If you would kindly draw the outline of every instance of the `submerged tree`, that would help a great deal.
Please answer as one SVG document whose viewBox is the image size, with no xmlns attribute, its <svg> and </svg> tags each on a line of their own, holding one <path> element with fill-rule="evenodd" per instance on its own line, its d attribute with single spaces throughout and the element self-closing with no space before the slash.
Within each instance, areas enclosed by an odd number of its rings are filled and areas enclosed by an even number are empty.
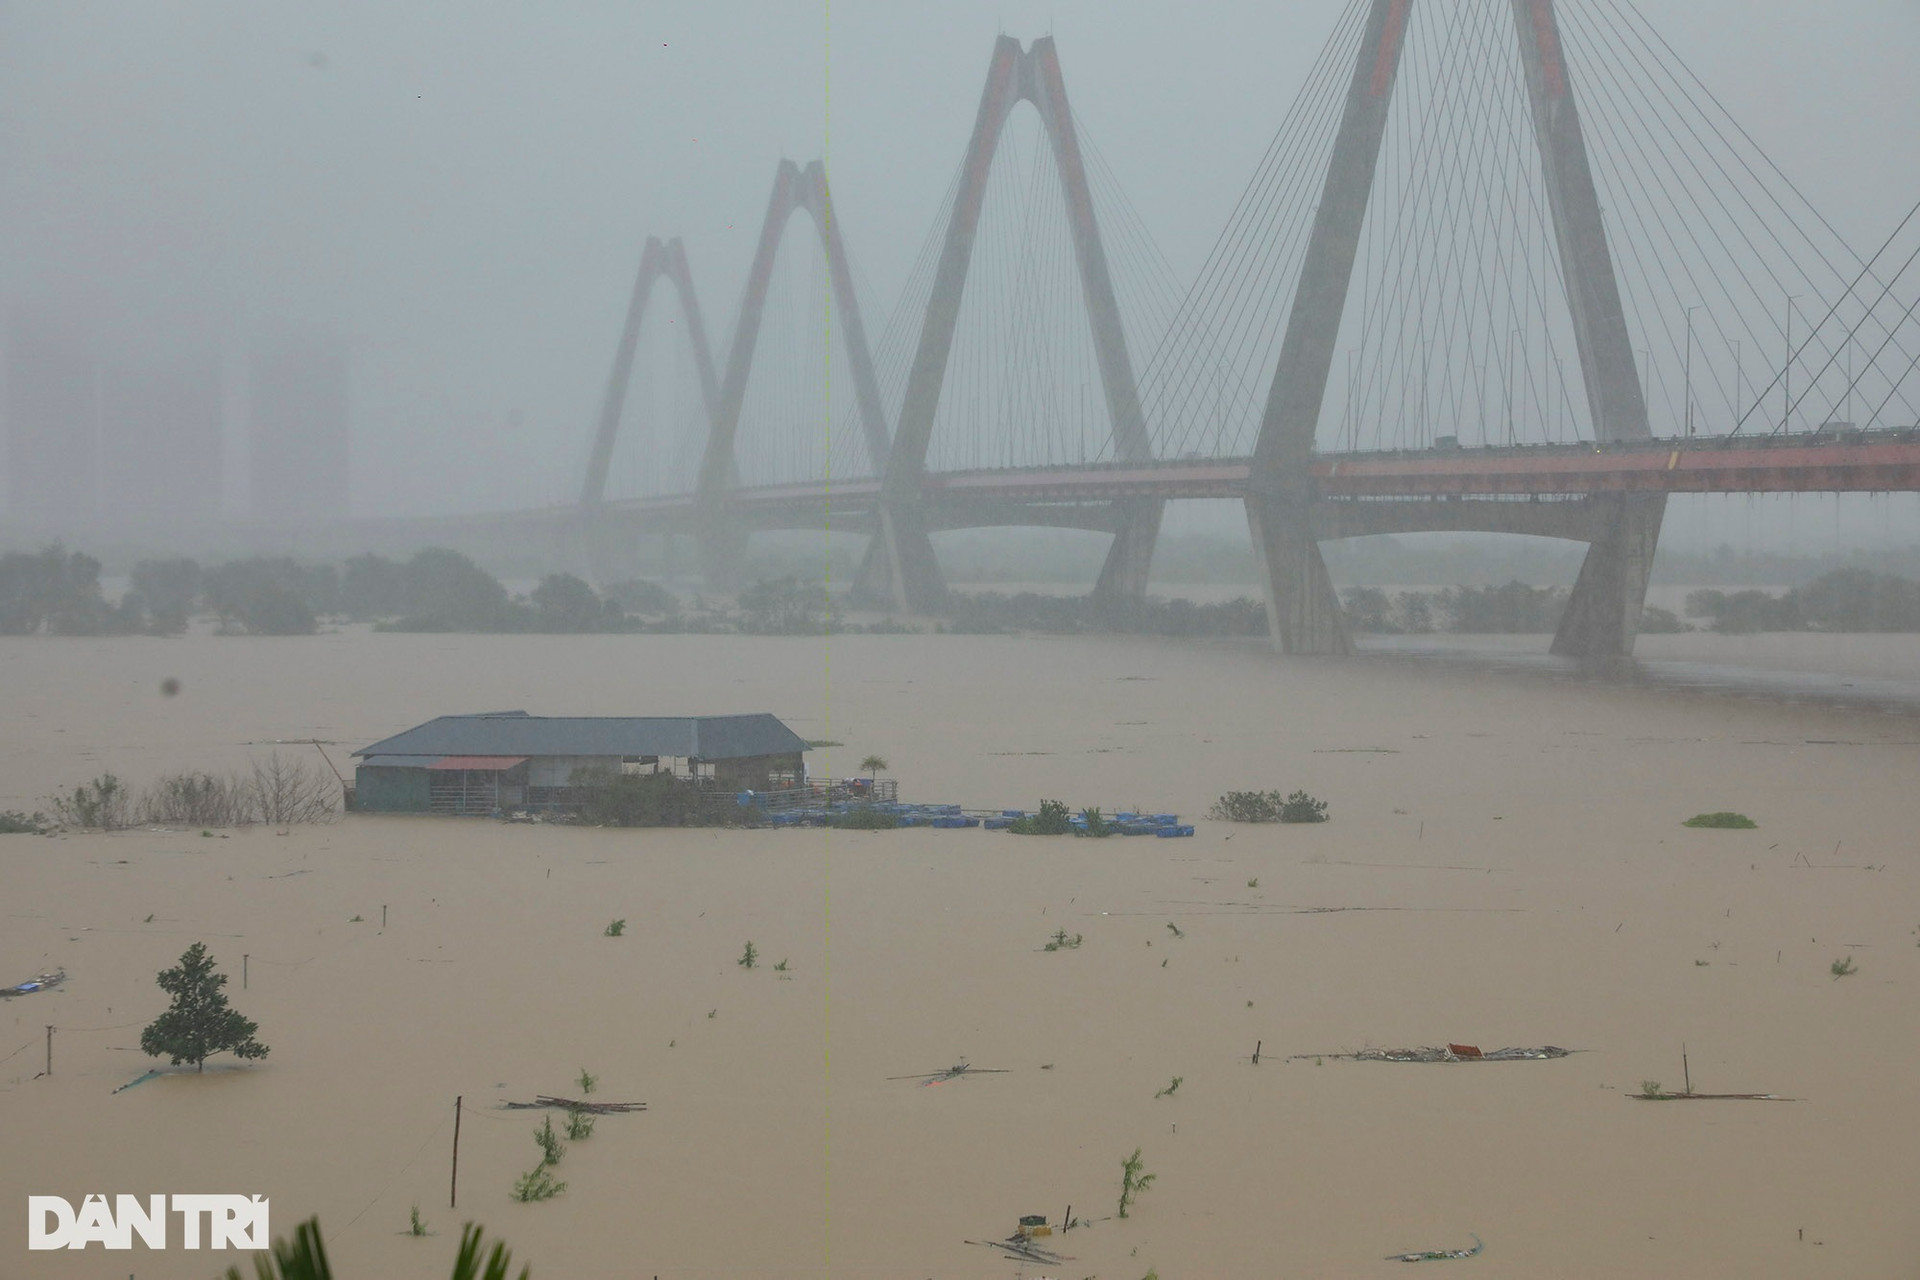
<svg viewBox="0 0 1920 1280">
<path fill-rule="evenodd" d="M 1056 800 L 1041 800 L 1037 813 L 1020 817 L 1012 822 L 1006 829 L 1010 834 L 1025 835 L 1066 835 L 1073 831 L 1071 812 L 1064 802 Z"/>
<path fill-rule="evenodd" d="M 1141 1148 L 1136 1147 L 1135 1151 L 1123 1161 L 1123 1181 L 1117 1216 L 1123 1219 L 1130 1217 L 1130 1210 L 1137 1196 L 1150 1188 L 1156 1178 L 1156 1174 L 1143 1172 Z"/>
<path fill-rule="evenodd" d="M 738 593 L 737 602 L 744 619 L 744 629 L 753 634 L 774 635 L 821 634 L 824 591 L 817 585 L 788 577 L 775 580 L 762 580 Z"/>
<path fill-rule="evenodd" d="M 183 954 L 177 967 L 159 972 L 156 983 L 173 998 L 173 1004 L 141 1033 L 141 1050 L 150 1056 L 167 1056 L 175 1066 L 188 1061 L 203 1071 L 205 1058 L 217 1052 L 230 1051 L 243 1060 L 264 1058 L 270 1050 L 253 1038 L 258 1025 L 230 1008 L 222 989 L 228 976 L 214 972 L 214 963 L 203 943 L 196 942 Z"/>
<path fill-rule="evenodd" d="M 318 603 L 337 603 L 337 577 L 331 566 L 307 567 L 288 557 L 235 560 L 204 570 L 201 579 L 206 605 L 219 617 L 223 633 L 241 632 L 257 636 L 285 636 L 313 634 L 317 628 Z"/>
<path fill-rule="evenodd" d="M 534 625 L 541 631 L 552 633 L 584 633 L 619 629 L 624 622 L 624 615 L 618 604 L 601 598 L 589 583 L 572 574 L 552 573 L 545 576 L 529 597 L 535 611 Z"/>
<path fill-rule="evenodd" d="M 525 611 L 515 608 L 504 585 L 467 556 L 446 548 L 426 548 L 416 553 L 405 565 L 402 574 L 407 616 L 394 629 L 420 631 L 508 632 L 525 630 Z"/>
<path fill-rule="evenodd" d="M 186 557 L 160 560 L 144 560 L 134 564 L 129 577 L 129 590 L 121 599 L 120 610 L 130 624 L 138 622 L 138 628 L 154 634 L 177 634 L 185 630 L 201 591 L 201 568 L 195 561 Z"/>
<path fill-rule="evenodd" d="M 0 555 L 0 635 L 35 635 L 43 629 L 53 635 L 93 635 L 111 632 L 116 627 L 111 608 L 105 604 L 99 585 L 100 562 L 79 552 L 68 552 L 57 544 L 34 554 L 15 552 Z"/>
</svg>

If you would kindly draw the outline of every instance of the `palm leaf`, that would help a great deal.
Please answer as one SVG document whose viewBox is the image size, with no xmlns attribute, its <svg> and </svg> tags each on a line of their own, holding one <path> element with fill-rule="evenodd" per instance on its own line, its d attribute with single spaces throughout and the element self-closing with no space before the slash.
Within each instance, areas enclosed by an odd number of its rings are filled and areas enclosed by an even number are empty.
<svg viewBox="0 0 1920 1280">
<path fill-rule="evenodd" d="M 281 1239 L 254 1260 L 257 1280 L 333 1280 L 320 1232 L 318 1218 L 299 1224 L 291 1242 Z M 503 1243 L 495 1241 L 490 1250 L 485 1250 L 483 1228 L 469 1222 L 463 1229 L 461 1245 L 451 1273 L 451 1280 L 508 1280 L 511 1254 Z M 237 1266 L 226 1271 L 224 1280 L 246 1280 Z M 516 1280 L 530 1280 L 531 1268 L 527 1265 L 521 1268 Z"/>
<path fill-rule="evenodd" d="M 449 1280 L 507 1280 L 511 1255 L 502 1242 L 495 1242 L 483 1263 L 481 1253 L 483 1246 L 483 1228 L 469 1222 L 463 1229 L 461 1246 Z M 518 1280 L 530 1280 L 530 1265 L 521 1269 Z"/>
<path fill-rule="evenodd" d="M 275 1241 L 271 1250 L 256 1257 L 254 1261 L 258 1280 L 333 1280 L 321 1237 L 317 1218 L 298 1224 L 292 1242 L 283 1239 Z M 227 1270 L 225 1280 L 245 1280 L 237 1266 Z"/>
</svg>

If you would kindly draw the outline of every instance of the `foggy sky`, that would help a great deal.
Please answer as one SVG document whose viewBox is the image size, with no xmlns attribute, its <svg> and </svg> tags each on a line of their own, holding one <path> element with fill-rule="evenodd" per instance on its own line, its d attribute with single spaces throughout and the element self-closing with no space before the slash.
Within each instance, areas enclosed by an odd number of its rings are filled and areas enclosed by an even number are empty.
<svg viewBox="0 0 1920 1280">
<path fill-rule="evenodd" d="M 1342 7 L 1340 0 L 1182 5 L 1079 0 L 913 3 L 879 0 L 790 3 L 188 3 L 7 0 L 0 8 L 0 282 L 5 297 L 72 309 L 137 351 L 231 347 L 260 324 L 283 319 L 334 326 L 354 350 L 354 509 L 365 514 L 503 508 L 571 501 L 641 243 L 648 234 L 685 236 L 716 345 L 723 348 L 776 161 L 828 155 L 837 212 L 880 319 L 895 299 L 966 142 L 994 35 L 1057 36 L 1070 99 L 1183 280 L 1197 270 Z M 1920 7 L 1909 0 L 1645 0 L 1641 8 L 1768 152 L 1864 255 L 1920 195 Z"/>
</svg>

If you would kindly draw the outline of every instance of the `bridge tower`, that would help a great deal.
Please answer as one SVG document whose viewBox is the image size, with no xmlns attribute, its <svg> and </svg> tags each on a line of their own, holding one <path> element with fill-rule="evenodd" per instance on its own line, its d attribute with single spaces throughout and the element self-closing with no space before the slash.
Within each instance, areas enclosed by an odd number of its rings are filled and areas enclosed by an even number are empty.
<svg viewBox="0 0 1920 1280">
<path fill-rule="evenodd" d="M 1586 392 L 1597 439 L 1603 443 L 1650 438 L 1651 430 L 1561 42 L 1553 0 L 1512 0 L 1521 52 Z M 1616 495 L 1602 503 L 1603 533 L 1591 543 L 1552 645 L 1553 653 L 1586 658 L 1620 657 L 1632 652 L 1666 502 L 1664 495 Z"/>
<path fill-rule="evenodd" d="M 846 350 L 865 443 L 876 474 L 884 473 L 890 452 L 889 432 L 872 357 L 838 221 L 834 216 L 824 165 L 817 159 L 803 168 L 784 158 L 778 165 L 757 249 L 744 291 L 698 479 L 696 497 L 703 571 L 709 582 L 721 587 L 734 584 L 745 539 L 744 527 L 728 518 L 727 494 L 737 480 L 735 442 L 774 265 L 787 223 L 797 212 L 805 211 L 814 222 L 828 265 L 835 314 Z"/>
<path fill-rule="evenodd" d="M 645 243 L 622 331 L 603 398 L 580 501 L 580 535 L 584 545 L 584 561 L 590 576 L 602 576 L 600 566 L 606 563 L 613 548 L 602 545 L 608 534 L 600 526 L 599 516 L 629 385 L 641 328 L 656 283 L 664 277 L 674 285 L 686 325 L 705 411 L 711 423 L 721 396 L 709 343 L 682 240 L 677 237 L 665 242 L 650 236 Z"/>
<path fill-rule="evenodd" d="M 1117 457 L 1124 461 L 1148 461 L 1152 453 L 1104 247 L 1052 37 L 1041 37 L 1024 50 L 1017 39 L 1003 35 L 997 40 L 957 190 L 883 480 L 878 527 L 860 576 L 859 593 L 913 612 L 935 612 L 945 603 L 946 589 L 931 543 L 923 493 L 928 447 L 954 337 L 992 160 L 1009 114 L 1022 100 L 1035 106 L 1050 144 L 1065 198 L 1074 249 Z M 1164 504 L 1154 499 L 1130 499 L 1114 503 L 1115 535 L 1095 589 L 1096 601 L 1143 593 Z"/>
<path fill-rule="evenodd" d="M 829 267 L 831 287 L 869 455 L 877 473 L 885 466 L 889 448 L 889 428 L 839 226 L 835 220 L 823 164 L 816 159 L 803 169 L 789 159 L 780 161 L 722 376 L 716 370 L 682 241 L 648 238 L 603 400 L 580 503 L 581 524 L 590 568 L 605 558 L 599 516 L 632 372 L 640 330 L 656 282 L 663 277 L 674 283 L 687 324 L 708 425 L 695 494 L 695 526 L 705 576 L 717 586 L 732 584 L 747 537 L 743 526 L 728 517 L 727 498 L 737 479 L 735 442 L 775 261 L 786 224 L 796 212 L 806 211 L 815 224 Z"/>
<path fill-rule="evenodd" d="M 1247 512 L 1276 646 L 1289 653 L 1339 654 L 1353 649 L 1314 532 L 1315 492 L 1309 465 L 1414 0 L 1372 0 L 1254 452 Z M 1512 0 L 1518 41 L 1591 417 L 1601 442 L 1648 438 L 1650 430 L 1552 0 Z M 1587 658 L 1628 653 L 1638 625 L 1665 497 L 1632 495 L 1608 499 L 1552 651 Z"/>
</svg>

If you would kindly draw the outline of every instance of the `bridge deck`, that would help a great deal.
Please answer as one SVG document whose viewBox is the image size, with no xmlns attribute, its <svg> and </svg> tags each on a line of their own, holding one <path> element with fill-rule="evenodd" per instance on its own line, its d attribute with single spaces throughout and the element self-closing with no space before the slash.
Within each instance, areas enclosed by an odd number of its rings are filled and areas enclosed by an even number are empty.
<svg viewBox="0 0 1920 1280">
<path fill-rule="evenodd" d="M 1891 431 L 1725 439 L 1657 440 L 1630 444 L 1469 448 L 1317 455 L 1311 465 L 1319 493 L 1328 498 L 1393 498 L 1579 496 L 1614 493 L 1851 492 L 1920 491 L 1920 428 Z M 1092 503 L 1125 498 L 1234 499 L 1246 496 L 1251 476 L 1250 459 L 1232 457 L 928 474 L 923 492 L 929 502 L 982 500 L 1041 503 Z M 757 487 L 733 491 L 728 501 L 757 509 L 794 507 L 866 510 L 877 504 L 881 485 L 872 477 L 840 481 Z M 634 516 L 683 514 L 694 506 L 691 494 L 607 504 L 615 511 Z"/>
</svg>

